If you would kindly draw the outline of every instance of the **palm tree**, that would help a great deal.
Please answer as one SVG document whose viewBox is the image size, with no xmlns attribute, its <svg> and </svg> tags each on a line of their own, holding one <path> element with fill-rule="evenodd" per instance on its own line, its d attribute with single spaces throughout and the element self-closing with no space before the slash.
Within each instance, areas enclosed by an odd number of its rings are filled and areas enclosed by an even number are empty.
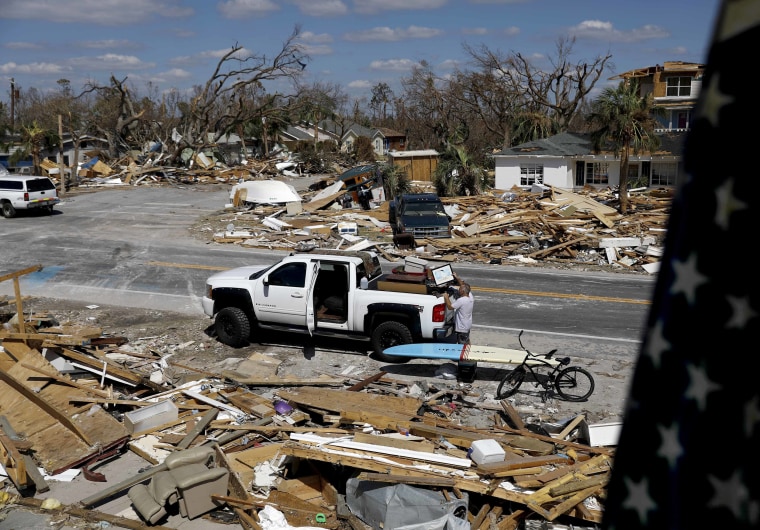
<svg viewBox="0 0 760 530">
<path fill-rule="evenodd" d="M 58 143 L 58 135 L 54 132 L 50 130 L 42 128 L 35 120 L 31 125 L 21 127 L 21 144 L 17 150 L 9 157 L 9 162 L 12 166 L 30 156 L 32 157 L 33 172 L 36 176 L 41 174 L 41 153 L 44 147 Z M 63 186 L 63 176 L 61 176 L 61 183 Z"/>
<path fill-rule="evenodd" d="M 608 147 L 614 152 L 616 157 L 621 155 L 621 167 L 619 189 L 620 213 L 626 213 L 628 209 L 628 178 L 629 160 L 631 152 L 637 154 L 642 151 L 651 151 L 657 148 L 661 142 L 654 132 L 657 122 L 655 116 L 660 115 L 662 110 L 653 106 L 651 94 L 640 97 L 638 82 L 634 80 L 621 82 L 616 88 L 608 87 L 592 102 L 591 111 L 587 119 L 593 128 L 590 135 L 596 152 Z"/>
<path fill-rule="evenodd" d="M 433 175 L 433 183 L 439 196 L 450 197 L 460 195 L 478 195 L 487 187 L 485 171 L 476 165 L 464 146 L 460 145 L 452 145 L 441 155 Z"/>
</svg>

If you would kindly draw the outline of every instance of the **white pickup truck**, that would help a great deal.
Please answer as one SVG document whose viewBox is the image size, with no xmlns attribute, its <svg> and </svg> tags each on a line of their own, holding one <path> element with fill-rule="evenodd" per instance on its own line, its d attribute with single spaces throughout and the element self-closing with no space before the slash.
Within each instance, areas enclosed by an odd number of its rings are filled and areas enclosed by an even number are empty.
<svg viewBox="0 0 760 530">
<path fill-rule="evenodd" d="M 214 327 L 217 337 L 222 343 L 235 347 L 247 346 L 255 328 L 283 330 L 294 332 L 369 340 L 376 358 L 385 362 L 403 362 L 399 357 L 385 356 L 382 351 L 394 345 L 428 341 L 444 342 L 453 333 L 453 312 L 447 309 L 443 298 L 437 290 L 421 292 L 401 292 L 402 285 L 395 291 L 393 281 L 387 281 L 376 253 L 366 252 L 319 251 L 290 254 L 271 266 L 245 266 L 214 274 L 207 281 L 205 295 L 202 300 L 204 313 L 215 320 Z"/>
</svg>

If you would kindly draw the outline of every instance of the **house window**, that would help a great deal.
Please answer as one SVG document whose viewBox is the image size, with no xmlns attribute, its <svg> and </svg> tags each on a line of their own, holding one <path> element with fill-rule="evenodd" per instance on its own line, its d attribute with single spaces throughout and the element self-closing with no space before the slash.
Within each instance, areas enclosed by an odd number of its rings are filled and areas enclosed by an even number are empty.
<svg viewBox="0 0 760 530">
<path fill-rule="evenodd" d="M 651 186 L 675 186 L 678 169 L 678 164 L 675 162 L 652 162 L 651 169 L 651 181 L 650 179 Z"/>
<path fill-rule="evenodd" d="M 609 180 L 609 164 L 605 162 L 597 162 L 595 163 L 587 163 L 586 168 L 586 184 L 608 184 Z"/>
<path fill-rule="evenodd" d="M 692 77 L 668 77 L 666 81 L 666 95 L 669 97 L 689 97 L 691 94 L 691 85 Z"/>
<path fill-rule="evenodd" d="M 525 186 L 529 186 L 535 184 L 543 184 L 543 164 L 520 164 L 520 185 Z"/>
</svg>

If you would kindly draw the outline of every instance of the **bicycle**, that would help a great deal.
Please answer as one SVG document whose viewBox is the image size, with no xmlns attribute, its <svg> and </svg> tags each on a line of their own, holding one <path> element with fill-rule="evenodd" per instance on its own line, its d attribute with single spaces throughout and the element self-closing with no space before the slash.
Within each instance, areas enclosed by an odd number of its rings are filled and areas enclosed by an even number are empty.
<svg viewBox="0 0 760 530">
<path fill-rule="evenodd" d="M 552 350 L 542 355 L 532 353 L 524 347 L 521 338 L 523 331 L 517 336 L 521 347 L 526 353 L 522 363 L 512 370 L 508 371 L 499 383 L 496 395 L 497 399 L 504 399 L 515 394 L 529 375 L 532 377 L 534 386 L 543 388 L 544 392 L 542 396 L 545 401 L 548 392 L 554 389 L 559 396 L 568 401 L 578 402 L 586 401 L 593 392 L 596 385 L 591 374 L 583 368 L 576 366 L 569 366 L 571 360 L 568 356 L 560 359 L 551 359 L 558 349 Z"/>
</svg>

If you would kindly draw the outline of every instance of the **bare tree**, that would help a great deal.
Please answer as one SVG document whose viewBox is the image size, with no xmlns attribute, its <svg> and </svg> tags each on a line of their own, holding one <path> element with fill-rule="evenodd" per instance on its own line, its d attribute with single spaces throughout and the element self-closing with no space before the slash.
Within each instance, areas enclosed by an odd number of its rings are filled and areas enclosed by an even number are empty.
<svg viewBox="0 0 760 530">
<path fill-rule="evenodd" d="M 394 99 L 394 94 L 388 83 L 381 82 L 372 87 L 372 96 L 370 102 L 370 108 L 373 112 L 373 117 L 381 120 L 382 125 L 386 124 L 388 105 L 392 103 Z"/>
<path fill-rule="evenodd" d="M 525 111 L 530 113 L 538 111 L 551 117 L 557 124 L 558 132 L 566 130 L 586 97 L 591 91 L 602 76 L 612 56 L 609 52 L 603 56 L 599 55 L 591 63 L 584 61 L 573 63 L 570 59 L 576 38 L 558 38 L 556 45 L 556 56 L 548 58 L 552 68 L 548 70 L 541 69 L 523 54 L 518 52 L 507 54 L 497 51 L 492 51 L 484 46 L 476 50 L 466 47 L 473 61 L 484 72 L 490 72 L 499 79 L 506 89 L 517 97 L 517 102 L 526 105 Z"/>
<path fill-rule="evenodd" d="M 215 144 L 224 135 L 240 131 L 251 119 L 261 121 L 266 111 L 274 108 L 273 99 L 289 97 L 268 95 L 264 84 L 285 78 L 295 81 L 300 77 L 309 60 L 297 41 L 301 29 L 297 26 L 273 58 L 261 53 L 252 53 L 236 42 L 219 60 L 213 72 L 203 86 L 196 86 L 193 96 L 188 100 L 174 98 L 170 109 L 163 103 L 159 106 L 150 96 L 138 101 L 134 92 L 126 83 L 127 78 L 118 80 L 112 74 L 109 87 L 89 84 L 80 96 L 94 92 L 100 96 L 96 111 L 100 117 L 98 128 L 108 140 L 112 156 L 128 148 L 140 148 L 147 139 L 159 139 L 171 148 L 170 160 L 176 160 L 185 148 L 200 149 Z"/>
</svg>

